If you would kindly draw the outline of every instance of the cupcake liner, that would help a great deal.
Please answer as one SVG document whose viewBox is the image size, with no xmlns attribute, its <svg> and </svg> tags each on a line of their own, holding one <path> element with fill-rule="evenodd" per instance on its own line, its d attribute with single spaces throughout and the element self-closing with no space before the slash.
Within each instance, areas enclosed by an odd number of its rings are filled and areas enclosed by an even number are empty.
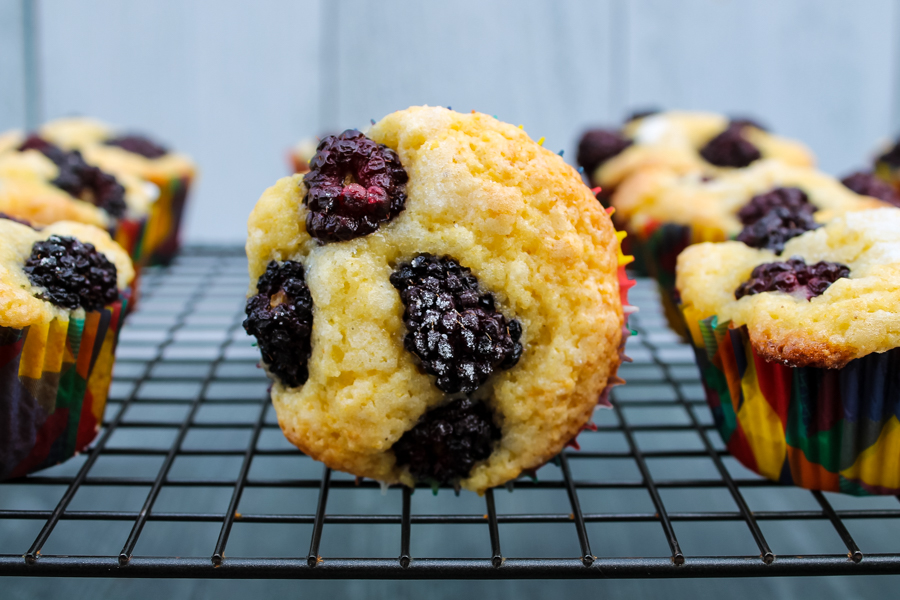
<svg viewBox="0 0 900 600">
<path fill-rule="evenodd" d="M 151 209 L 147 225 L 146 244 L 144 253 L 145 263 L 154 265 L 167 264 L 171 261 L 180 249 L 180 229 L 185 206 L 192 179 L 190 176 L 176 176 L 163 179 L 152 180 L 160 189 L 160 194 Z"/>
<path fill-rule="evenodd" d="M 719 323 L 716 316 L 703 319 L 689 307 L 683 313 L 691 331 L 696 356 L 707 398 L 717 428 L 730 453 L 749 469 L 769 479 L 813 490 L 840 492 L 858 496 L 900 494 L 900 348 L 854 360 L 842 369 L 792 368 L 776 362 L 767 362 L 753 350 L 746 327 L 732 327 L 731 322 Z"/>
<path fill-rule="evenodd" d="M 109 229 L 110 236 L 128 253 L 137 270 L 145 249 L 145 240 L 147 228 L 147 217 L 135 218 L 126 218 L 117 219 Z"/>
<path fill-rule="evenodd" d="M 657 281 L 664 314 L 670 328 L 687 341 L 690 336 L 679 307 L 680 303 L 675 285 L 677 260 L 678 256 L 687 246 L 698 243 L 723 241 L 728 238 L 723 230 L 670 223 L 662 223 L 653 221 L 644 226 L 635 237 L 640 239 L 639 248 L 643 255 L 643 260 L 647 273 Z"/>
<path fill-rule="evenodd" d="M 124 295 L 120 300 L 102 310 L 87 313 L 81 318 L 57 318 L 47 323 L 35 325 L 22 329 L 0 327 L 0 480 L 17 477 L 61 463 L 84 449 L 93 441 L 100 427 L 110 385 L 118 333 L 129 301 Z"/>
</svg>

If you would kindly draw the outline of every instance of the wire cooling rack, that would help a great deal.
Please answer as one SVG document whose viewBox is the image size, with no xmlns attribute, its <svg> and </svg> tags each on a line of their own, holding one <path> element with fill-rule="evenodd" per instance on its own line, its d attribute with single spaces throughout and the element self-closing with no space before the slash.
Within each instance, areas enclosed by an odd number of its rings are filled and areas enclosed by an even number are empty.
<svg viewBox="0 0 900 600">
<path fill-rule="evenodd" d="M 900 507 L 895 497 L 861 498 L 809 492 L 769 482 L 742 468 L 724 449 L 712 424 L 689 348 L 666 329 L 652 284 L 639 280 L 631 299 L 642 310 L 631 321 L 638 334 L 629 341 L 628 354 L 635 360 L 621 369 L 629 384 L 613 391 L 613 410 L 597 409 L 597 431 L 580 435 L 581 450 L 569 449 L 529 478 L 478 495 L 450 490 L 388 488 L 324 468 L 289 445 L 281 434 L 267 398 L 267 379 L 257 367 L 258 353 L 241 328 L 247 267 L 239 249 L 190 249 L 172 265 L 145 273 L 141 303 L 122 332 L 107 418 L 96 442 L 88 452 L 33 476 L 0 484 L 0 574 L 105 577 L 289 578 L 623 578 L 900 573 Z"/>
</svg>

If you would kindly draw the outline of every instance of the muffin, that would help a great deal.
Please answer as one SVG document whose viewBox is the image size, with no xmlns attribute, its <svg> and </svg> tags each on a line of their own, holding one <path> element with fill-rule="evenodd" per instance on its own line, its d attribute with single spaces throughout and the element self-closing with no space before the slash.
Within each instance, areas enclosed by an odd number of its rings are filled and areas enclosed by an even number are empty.
<svg viewBox="0 0 900 600">
<path fill-rule="evenodd" d="M 310 137 L 303 139 L 294 146 L 288 153 L 288 162 L 292 173 L 299 174 L 306 174 L 309 170 L 309 163 L 315 155 L 317 147 L 320 142 L 319 138 Z"/>
<path fill-rule="evenodd" d="M 844 213 L 822 227 L 788 240 L 780 257 L 770 250 L 753 248 L 736 241 L 697 244 L 686 249 L 678 258 L 677 287 L 715 422 L 730 452 L 746 467 L 768 478 L 806 488 L 857 494 L 897 494 L 900 490 L 900 463 L 896 449 L 900 439 L 900 282 L 900 209 L 891 207 Z"/>
<path fill-rule="evenodd" d="M 154 264 L 168 264 L 180 248 L 180 228 L 189 189 L 196 176 L 196 165 L 187 155 L 174 152 L 157 142 L 139 134 L 118 132 L 105 123 L 90 118 L 65 118 L 48 122 L 40 130 L 40 135 L 67 150 L 80 150 L 88 162 L 117 176 L 136 177 L 154 184 L 159 190 L 157 199 L 150 208 L 144 240 L 145 261 Z"/>
<path fill-rule="evenodd" d="M 774 160 L 761 160 L 743 169 L 736 169 L 712 179 L 693 174 L 679 175 L 665 168 L 647 168 L 630 178 L 617 189 L 613 201 L 635 238 L 634 251 L 640 251 L 647 271 L 658 283 L 665 313 L 671 327 L 683 337 L 687 336 L 673 293 L 675 289 L 675 267 L 678 254 L 688 245 L 706 241 L 737 239 L 753 247 L 765 247 L 780 253 L 788 239 L 811 229 L 844 212 L 886 206 L 882 201 L 872 197 L 859 195 L 832 177 L 808 168 L 793 167 Z"/>
<path fill-rule="evenodd" d="M 135 263 L 139 262 L 143 253 L 147 217 L 158 194 L 157 187 L 135 176 L 124 174 L 114 175 L 85 160 L 80 151 L 64 149 L 37 135 L 26 137 L 6 134 L 21 141 L 0 153 L 0 212 L 27 219 L 40 227 L 62 220 L 73 220 L 105 228 L 121 246 L 127 250 Z M 63 193 L 49 193 L 50 186 Z"/>
<path fill-rule="evenodd" d="M 0 441 L 0 480 L 21 476 L 62 462 L 87 447 L 99 430 L 110 384 L 117 336 L 128 301 L 134 271 L 127 253 L 104 231 L 90 225 L 65 221 L 54 223 L 40 231 L 0 216 L 0 390 L 0 423 L 5 425 Z"/>
<path fill-rule="evenodd" d="M 879 154 L 874 162 L 874 173 L 880 178 L 892 186 L 900 194 L 900 139 L 895 144 Z"/>
<path fill-rule="evenodd" d="M 530 139 L 522 130 L 480 113 L 462 114 L 443 108 L 415 107 L 388 115 L 364 134 L 352 130 L 323 139 L 306 175 L 283 178 L 263 194 L 249 218 L 247 250 L 251 283 L 245 328 L 257 338 L 265 367 L 274 382 L 271 395 L 284 434 L 305 453 L 333 468 L 388 483 L 454 485 L 481 493 L 538 467 L 553 457 L 587 425 L 597 404 L 616 377 L 624 323 L 620 264 L 625 264 L 612 223 L 574 169 Z"/>
</svg>

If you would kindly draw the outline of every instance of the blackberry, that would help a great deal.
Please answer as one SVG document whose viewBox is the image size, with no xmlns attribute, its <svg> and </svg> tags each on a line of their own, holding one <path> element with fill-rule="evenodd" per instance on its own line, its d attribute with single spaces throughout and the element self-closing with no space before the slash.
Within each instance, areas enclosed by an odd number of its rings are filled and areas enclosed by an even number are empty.
<svg viewBox="0 0 900 600">
<path fill-rule="evenodd" d="M 731 124 L 721 133 L 708 142 L 700 151 L 700 155 L 708 162 L 716 166 L 742 168 L 761 158 L 761 154 L 757 147 L 744 137 L 743 132 L 744 125 L 740 122 Z"/>
<path fill-rule="evenodd" d="M 767 127 L 761 124 L 756 120 L 752 118 L 744 117 L 732 117 L 729 122 L 729 127 L 737 127 L 741 128 L 747 126 L 751 126 L 757 129 L 764 131 L 768 131 Z"/>
<path fill-rule="evenodd" d="M 662 111 L 658 108 L 646 108 L 644 109 L 638 109 L 633 111 L 626 117 L 624 122 L 627 123 L 640 119 L 641 119 L 658 114 Z"/>
<path fill-rule="evenodd" d="M 37 296 L 58 306 L 73 310 L 80 307 L 88 311 L 99 310 L 118 299 L 116 266 L 89 243 L 83 243 L 72 237 L 53 235 L 46 240 L 35 243 L 23 269 L 34 287 L 39 288 Z"/>
<path fill-rule="evenodd" d="M 519 342 L 522 332 L 521 324 L 516 320 L 508 320 L 496 310 L 492 293 L 480 293 L 477 279 L 454 259 L 423 254 L 400 266 L 390 277 L 391 284 L 398 290 L 405 308 L 404 321 L 408 330 L 404 340 L 405 347 L 419 358 L 425 372 L 437 377 L 436 387 L 447 393 L 473 393 L 495 370 L 512 368 L 518 361 L 524 349 Z"/>
<path fill-rule="evenodd" d="M 818 209 L 810 203 L 808 197 L 804 191 L 795 187 L 777 187 L 768 192 L 754 196 L 747 204 L 742 207 L 737 214 L 743 225 L 751 225 L 761 219 L 774 208 L 781 207 L 796 213 L 803 213 L 810 215 Z"/>
<path fill-rule="evenodd" d="M 893 169 L 900 168 L 900 141 L 899 141 L 887 151 L 881 155 L 876 160 L 876 162 L 886 164 Z"/>
<path fill-rule="evenodd" d="M 841 183 L 846 187 L 858 194 L 873 197 L 893 205 L 900 207 L 900 197 L 894 187 L 881 179 L 871 172 L 859 171 L 852 174 L 842 179 Z"/>
<path fill-rule="evenodd" d="M 106 140 L 104 144 L 119 147 L 129 152 L 137 154 L 150 159 L 154 159 L 162 157 L 169 153 L 168 149 L 161 145 L 145 137 L 133 134 L 126 135 Z"/>
<path fill-rule="evenodd" d="M 603 129 L 593 129 L 585 132 L 579 142 L 576 159 L 579 165 L 583 167 L 586 175 L 590 177 L 597 168 L 605 162 L 623 151 L 633 143 L 616 131 Z"/>
<path fill-rule="evenodd" d="M 124 198 L 125 194 L 124 188 L 114 176 L 86 163 L 79 151 L 66 151 L 36 135 L 30 135 L 18 150 L 23 151 L 32 149 L 39 151 L 57 165 L 60 174 L 51 183 L 76 198 L 89 200 L 115 218 L 123 217 L 127 207 Z"/>
<path fill-rule="evenodd" d="M 804 293 L 807 300 L 820 295 L 833 283 L 841 278 L 849 277 L 850 269 L 845 265 L 838 263 L 822 261 L 808 266 L 801 257 L 793 257 L 785 262 L 774 262 L 761 264 L 754 268 L 749 279 L 740 285 L 735 292 L 735 298 L 739 299 L 744 296 L 773 291 L 779 291 L 789 293 L 800 291 Z"/>
<path fill-rule="evenodd" d="M 436 482 L 440 484 L 449 484 L 466 477 L 477 462 L 487 459 L 493 450 L 494 442 L 500 438 L 500 431 L 493 422 L 491 412 L 484 402 L 474 402 L 465 396 L 426 413 L 413 428 L 407 431 L 392 447 L 398 464 L 407 466 L 414 479 Z"/>
<path fill-rule="evenodd" d="M 367 235 L 377 230 L 381 223 L 389 221 L 405 209 L 407 175 L 396 152 L 375 142 L 357 130 L 348 130 L 337 136 L 327 136 L 320 143 L 303 181 L 308 191 L 303 203 L 310 209 L 306 220 L 307 232 L 322 243 L 344 241 Z"/>
<path fill-rule="evenodd" d="M 0 219 L 12 221 L 20 224 L 25 225 L 33 229 L 35 229 L 32 223 L 26 220 L 21 219 L 7 214 L 0 211 Z"/>
<path fill-rule="evenodd" d="M 772 209 L 764 216 L 752 224 L 745 226 L 736 239 L 753 248 L 766 248 L 772 250 L 777 254 L 782 254 L 786 241 L 806 232 L 821 227 L 808 212 L 794 212 L 784 207 L 777 207 Z"/>
<path fill-rule="evenodd" d="M 311 350 L 311 338 L 313 319 L 313 303 L 305 278 L 304 268 L 300 263 L 293 261 L 276 262 L 271 261 L 257 283 L 258 293 L 247 301 L 245 311 L 248 317 L 242 324 L 247 333 L 256 337 L 262 356 L 270 371 L 289 387 L 301 386 L 308 378 L 307 364 Z"/>
</svg>

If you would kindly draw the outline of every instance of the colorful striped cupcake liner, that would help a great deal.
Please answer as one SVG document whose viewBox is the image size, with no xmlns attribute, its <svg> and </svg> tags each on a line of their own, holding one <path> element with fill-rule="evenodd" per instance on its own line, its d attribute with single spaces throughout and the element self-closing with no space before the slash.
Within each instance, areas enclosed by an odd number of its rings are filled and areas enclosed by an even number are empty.
<svg viewBox="0 0 900 600">
<path fill-rule="evenodd" d="M 129 301 L 124 297 L 103 310 L 86 313 L 83 317 L 57 318 L 49 322 L 20 329 L 0 327 L 0 480 L 18 477 L 61 463 L 84 449 L 93 441 L 100 427 L 110 385 L 118 333 Z"/>
<path fill-rule="evenodd" d="M 191 185 L 192 178 L 187 176 L 162 179 L 154 182 L 160 188 L 160 195 L 151 209 L 147 226 L 145 258 L 145 263 L 154 265 L 167 264 L 174 258 L 180 248 L 180 230 L 188 193 Z"/>
<path fill-rule="evenodd" d="M 854 360 L 842 369 L 793 368 L 774 362 L 767 362 L 753 350 L 746 327 L 734 328 L 730 322 L 719 323 L 716 316 L 703 319 L 688 307 L 683 313 L 690 330 L 706 396 L 718 430 L 730 453 L 749 469 L 769 479 L 809 489 L 864 495 L 899 494 L 900 487 L 900 348 Z"/>
</svg>

